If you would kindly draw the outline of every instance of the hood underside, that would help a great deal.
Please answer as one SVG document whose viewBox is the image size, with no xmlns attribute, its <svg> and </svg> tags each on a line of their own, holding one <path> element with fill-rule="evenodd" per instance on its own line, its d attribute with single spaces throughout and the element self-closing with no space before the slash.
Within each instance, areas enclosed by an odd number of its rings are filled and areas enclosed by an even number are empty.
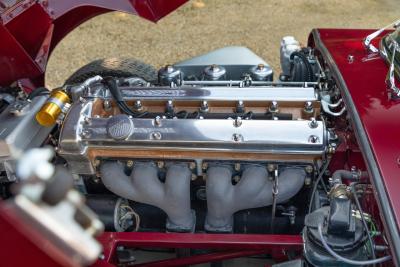
<svg viewBox="0 0 400 267">
<path fill-rule="evenodd" d="M 68 1 L 48 0 L 39 1 L 31 0 L 0 0 L 0 49 L 0 86 L 6 86 L 15 81 L 20 80 L 25 80 L 36 86 L 43 86 L 44 74 L 49 56 L 51 52 L 60 40 L 76 27 L 85 21 L 97 15 L 111 11 L 121 11 L 138 15 L 153 22 L 157 21 L 171 12 L 186 2 L 188 0 L 117 0 L 113 1 L 103 0 L 72 0 Z"/>
</svg>

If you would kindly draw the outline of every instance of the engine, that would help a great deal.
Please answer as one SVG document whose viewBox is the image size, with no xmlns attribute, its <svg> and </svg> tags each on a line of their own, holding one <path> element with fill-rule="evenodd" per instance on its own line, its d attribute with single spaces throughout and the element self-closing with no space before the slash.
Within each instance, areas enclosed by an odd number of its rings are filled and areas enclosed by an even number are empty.
<svg viewBox="0 0 400 267">
<path fill-rule="evenodd" d="M 314 167 L 328 149 L 328 134 L 324 121 L 315 119 L 320 107 L 313 87 L 270 87 L 261 85 L 245 87 L 221 86 L 181 86 L 173 88 L 159 87 L 119 87 L 128 106 L 136 106 L 138 116 L 121 114 L 118 106 L 113 106 L 106 94 L 107 88 L 102 85 L 93 93 L 102 97 L 83 96 L 82 102 L 74 103 L 64 121 L 63 128 L 60 134 L 59 153 L 68 163 L 72 172 L 81 175 L 95 175 L 99 172 L 102 181 L 109 190 L 128 199 L 161 207 L 176 203 L 177 207 L 169 212 L 164 208 L 169 217 L 176 212 L 186 214 L 185 222 L 170 226 L 191 230 L 194 226 L 190 211 L 190 183 L 202 179 L 206 184 L 208 209 L 219 209 L 218 199 L 231 204 L 232 211 L 223 220 L 223 224 L 210 225 L 207 230 L 231 230 L 232 226 L 226 224 L 235 211 L 272 205 L 274 179 L 279 179 L 279 194 L 275 197 L 278 203 L 289 200 L 298 193 L 306 181 L 310 180 Z M 242 208 L 236 204 L 241 197 L 251 200 Z M 129 177 L 123 172 L 126 167 L 133 171 Z M 232 192 L 231 199 L 225 199 L 227 190 Z M 125 183 L 131 179 L 133 183 L 130 189 Z M 204 189 L 199 186 L 196 196 Z M 164 172 L 165 184 L 160 180 Z M 257 178 L 248 174 L 257 172 Z M 207 217 L 212 220 L 220 219 Z"/>
<path fill-rule="evenodd" d="M 335 168 L 332 176 L 327 167 L 343 139 L 349 147 L 354 141 L 348 131 L 348 120 L 342 116 L 346 110 L 334 82 L 311 48 L 302 48 L 293 37 L 285 37 L 281 44 L 281 58 L 282 74 L 273 82 L 273 71 L 265 61 L 245 47 L 228 47 L 185 61 L 160 68 L 155 80 L 126 75 L 115 76 L 98 73 L 78 82 L 72 82 L 51 91 L 37 90 L 27 98 L 6 95 L 9 103 L 0 117 L 0 166 L 3 182 L 9 183 L 18 179 L 14 158 L 25 150 L 45 143 L 54 147 L 56 152 L 55 164 L 64 166 L 73 177 L 74 187 L 85 195 L 88 205 L 99 217 L 108 231 L 243 233 L 304 235 L 306 260 L 313 263 L 333 261 L 333 267 L 338 262 L 332 257 L 325 257 L 322 237 L 314 223 L 329 220 L 328 233 L 334 236 L 330 244 L 340 250 L 342 245 L 348 246 L 348 253 L 355 259 L 366 258 L 363 248 L 366 238 L 359 215 L 355 220 L 347 188 L 342 179 L 364 179 L 368 175 L 355 167 L 349 171 Z M 322 182 L 324 177 L 331 177 L 328 183 Z M 344 165 L 340 159 L 336 165 Z M 352 156 L 345 154 L 346 161 Z"/>
</svg>

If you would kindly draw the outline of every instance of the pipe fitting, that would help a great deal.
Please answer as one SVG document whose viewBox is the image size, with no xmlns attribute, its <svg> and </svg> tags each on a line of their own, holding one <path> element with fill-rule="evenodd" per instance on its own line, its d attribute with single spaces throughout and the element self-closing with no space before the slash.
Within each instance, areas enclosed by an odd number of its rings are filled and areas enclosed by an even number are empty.
<svg viewBox="0 0 400 267">
<path fill-rule="evenodd" d="M 194 230 L 195 224 L 195 217 L 194 213 L 190 208 L 190 190 L 191 172 L 188 166 L 184 164 L 173 164 L 168 167 L 165 183 L 161 182 L 158 177 L 158 167 L 152 162 L 135 162 L 131 175 L 127 176 L 124 172 L 122 163 L 116 162 L 104 162 L 100 168 L 102 180 L 106 188 L 117 195 L 130 200 L 155 206 L 163 210 L 168 216 L 166 224 L 167 230 L 173 232 L 189 232 Z"/>
<path fill-rule="evenodd" d="M 362 179 L 368 178 L 368 172 L 364 171 L 355 171 L 341 170 L 337 170 L 333 173 L 332 178 L 332 180 L 334 184 L 341 184 L 343 183 L 342 180 L 345 179 L 356 181 Z"/>
</svg>

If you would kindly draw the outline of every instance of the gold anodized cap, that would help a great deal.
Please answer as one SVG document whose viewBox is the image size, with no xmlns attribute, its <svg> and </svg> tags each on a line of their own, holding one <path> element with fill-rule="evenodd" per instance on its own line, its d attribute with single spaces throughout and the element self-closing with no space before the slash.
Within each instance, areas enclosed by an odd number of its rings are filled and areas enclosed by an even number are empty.
<svg viewBox="0 0 400 267">
<path fill-rule="evenodd" d="M 60 90 L 57 90 L 52 92 L 48 100 L 47 101 L 36 115 L 36 119 L 39 124 L 43 126 L 47 127 L 51 126 L 55 124 L 59 116 L 62 112 L 64 105 L 70 102 L 70 98 L 69 97 L 65 92 Z"/>
</svg>

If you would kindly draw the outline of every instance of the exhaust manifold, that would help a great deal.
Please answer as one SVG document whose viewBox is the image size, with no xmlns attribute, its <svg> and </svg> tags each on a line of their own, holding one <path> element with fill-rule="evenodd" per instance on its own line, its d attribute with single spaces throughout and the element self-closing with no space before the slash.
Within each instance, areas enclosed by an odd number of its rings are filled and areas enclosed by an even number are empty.
<svg viewBox="0 0 400 267">
<path fill-rule="evenodd" d="M 112 192 L 124 198 L 143 203 L 155 206 L 163 210 L 167 215 L 167 220 L 166 227 L 168 231 L 179 232 L 189 232 L 194 230 L 195 224 L 195 215 L 190 206 L 190 190 L 191 172 L 186 164 L 173 164 L 168 167 L 165 183 L 161 182 L 158 177 L 158 170 L 155 164 L 151 162 L 136 162 L 129 177 L 125 174 L 123 165 L 117 162 L 104 162 L 101 167 L 101 173 L 102 181 L 106 188 Z"/>
<path fill-rule="evenodd" d="M 233 213 L 241 210 L 268 206 L 273 204 L 273 181 L 268 179 L 268 172 L 264 167 L 255 165 L 248 166 L 243 172 L 241 179 L 236 185 L 232 185 L 232 169 L 227 166 L 222 165 L 210 167 L 207 172 L 206 188 L 207 204 L 208 210 L 205 225 L 206 230 L 212 232 L 232 232 L 233 226 Z M 288 200 L 298 193 L 303 186 L 306 174 L 304 170 L 300 168 L 287 168 L 282 171 L 278 177 L 278 193 L 276 196 L 276 203 L 281 203 Z"/>
</svg>

